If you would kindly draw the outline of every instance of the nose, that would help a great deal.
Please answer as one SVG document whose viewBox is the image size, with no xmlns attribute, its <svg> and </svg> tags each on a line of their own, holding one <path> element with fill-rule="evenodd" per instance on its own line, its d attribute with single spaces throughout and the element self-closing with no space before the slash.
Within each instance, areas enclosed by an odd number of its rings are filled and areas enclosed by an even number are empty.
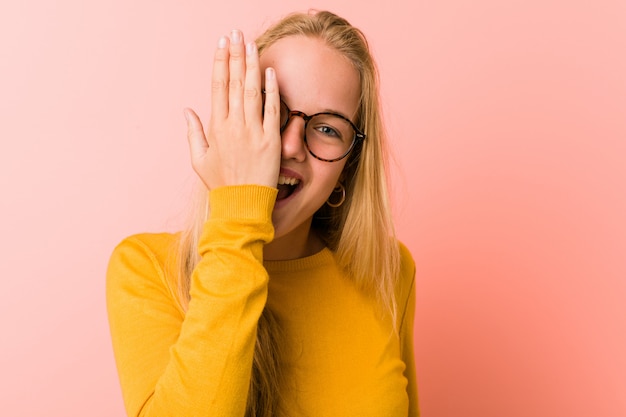
<svg viewBox="0 0 626 417">
<path fill-rule="evenodd" d="M 304 143 L 305 121 L 300 117 L 291 117 L 281 135 L 282 153 L 282 159 L 293 159 L 299 162 L 301 162 L 305 160 L 307 152 Z"/>
</svg>

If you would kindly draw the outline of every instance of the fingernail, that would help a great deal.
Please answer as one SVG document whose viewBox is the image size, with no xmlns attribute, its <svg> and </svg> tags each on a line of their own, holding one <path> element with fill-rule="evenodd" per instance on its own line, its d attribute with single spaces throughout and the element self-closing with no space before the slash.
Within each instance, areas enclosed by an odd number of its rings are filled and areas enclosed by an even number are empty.
<svg viewBox="0 0 626 417">
<path fill-rule="evenodd" d="M 249 56 L 253 55 L 255 51 L 256 47 L 255 43 L 253 42 L 248 42 L 250 43 L 246 44 L 246 54 Z"/>
<path fill-rule="evenodd" d="M 238 30 L 232 30 L 231 35 L 231 41 L 236 44 L 237 43 L 241 42 L 241 32 Z"/>
<path fill-rule="evenodd" d="M 273 68 L 269 67 L 267 68 L 266 69 L 266 79 L 271 80 L 273 80 L 275 77 L 275 72 Z"/>
<path fill-rule="evenodd" d="M 227 43 L 227 40 L 225 36 L 222 36 L 218 41 L 218 48 L 225 48 Z"/>
</svg>

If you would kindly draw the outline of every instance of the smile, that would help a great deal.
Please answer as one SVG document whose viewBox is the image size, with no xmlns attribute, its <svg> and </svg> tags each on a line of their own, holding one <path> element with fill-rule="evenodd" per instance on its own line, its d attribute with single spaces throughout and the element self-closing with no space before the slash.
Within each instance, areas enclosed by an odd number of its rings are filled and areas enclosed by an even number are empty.
<svg viewBox="0 0 626 417">
<path fill-rule="evenodd" d="M 277 186 L 278 190 L 277 200 L 282 200 L 292 195 L 294 191 L 299 187 L 300 181 L 298 178 L 288 177 L 283 175 L 279 175 Z"/>
</svg>

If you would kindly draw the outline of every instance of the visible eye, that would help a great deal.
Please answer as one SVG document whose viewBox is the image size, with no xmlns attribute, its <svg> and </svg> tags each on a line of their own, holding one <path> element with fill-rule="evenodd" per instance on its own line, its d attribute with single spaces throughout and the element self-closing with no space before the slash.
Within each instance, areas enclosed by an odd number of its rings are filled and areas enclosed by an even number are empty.
<svg viewBox="0 0 626 417">
<path fill-rule="evenodd" d="M 349 122 L 336 114 L 330 113 L 322 113 L 316 115 L 309 121 L 308 128 L 310 132 L 321 140 L 325 140 L 329 143 L 333 142 L 338 143 L 346 143 L 353 138 L 353 130 Z"/>
<path fill-rule="evenodd" d="M 334 137 L 341 138 L 341 135 L 339 131 L 330 126 L 326 125 L 321 125 L 323 126 L 316 126 L 315 129 L 316 130 L 320 133 L 326 136 L 330 137 Z"/>
</svg>

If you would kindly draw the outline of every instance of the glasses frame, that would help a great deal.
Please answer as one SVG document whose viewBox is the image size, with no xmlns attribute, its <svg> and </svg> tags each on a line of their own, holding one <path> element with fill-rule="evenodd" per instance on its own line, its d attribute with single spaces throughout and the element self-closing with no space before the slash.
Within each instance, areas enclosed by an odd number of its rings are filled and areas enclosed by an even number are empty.
<svg viewBox="0 0 626 417">
<path fill-rule="evenodd" d="M 280 101 L 287 111 L 287 117 L 284 123 L 281 124 L 280 129 L 281 135 L 284 131 L 293 117 L 298 116 L 303 118 L 305 122 L 303 136 L 303 141 L 308 152 L 316 159 L 326 162 L 334 162 L 339 161 L 347 157 L 354 148 L 357 142 L 360 141 L 365 140 L 367 136 L 349 119 L 339 114 L 331 112 L 321 112 L 310 115 L 298 110 L 291 110 L 281 97 Z M 342 119 L 346 121 L 351 125 L 355 132 L 352 142 L 346 152 L 342 156 L 331 159 L 327 159 L 320 157 L 313 152 L 309 147 L 306 136 L 307 125 L 312 118 L 322 115 L 331 115 Z"/>
</svg>

